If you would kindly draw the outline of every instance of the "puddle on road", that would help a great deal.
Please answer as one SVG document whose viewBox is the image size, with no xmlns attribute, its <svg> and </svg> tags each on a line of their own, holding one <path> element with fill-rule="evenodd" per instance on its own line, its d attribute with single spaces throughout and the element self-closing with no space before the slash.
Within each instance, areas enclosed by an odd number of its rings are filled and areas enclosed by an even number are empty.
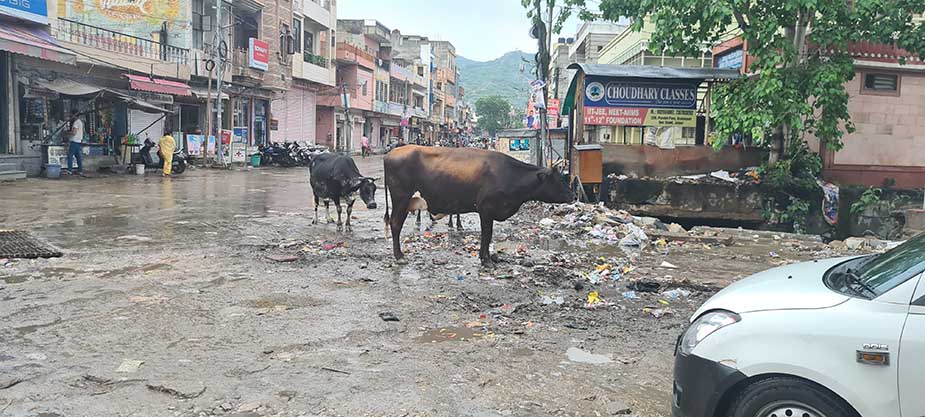
<svg viewBox="0 0 925 417">
<path fill-rule="evenodd" d="M 424 343 L 430 343 L 456 341 L 469 341 L 483 338 L 487 335 L 480 331 L 476 331 L 472 329 L 464 327 L 447 327 L 443 328 L 438 328 L 425 331 L 422 335 L 415 339 L 417 342 Z"/>
<path fill-rule="evenodd" d="M 9 276 L 4 276 L 0 277 L 0 280 L 7 284 L 16 284 L 24 282 L 28 280 L 29 276 L 27 275 L 13 275 Z"/>
<path fill-rule="evenodd" d="M 100 275 L 100 278 L 113 278 L 122 275 L 126 275 L 138 273 L 145 273 L 155 271 L 172 269 L 171 265 L 163 263 L 155 263 L 142 266 L 133 266 L 116 269 L 108 271 Z"/>
<path fill-rule="evenodd" d="M 307 307 L 314 307 L 323 305 L 326 303 L 319 299 L 307 296 L 297 296 L 285 294 L 274 294 L 268 296 L 242 302 L 241 306 L 262 309 L 289 309 Z"/>
</svg>

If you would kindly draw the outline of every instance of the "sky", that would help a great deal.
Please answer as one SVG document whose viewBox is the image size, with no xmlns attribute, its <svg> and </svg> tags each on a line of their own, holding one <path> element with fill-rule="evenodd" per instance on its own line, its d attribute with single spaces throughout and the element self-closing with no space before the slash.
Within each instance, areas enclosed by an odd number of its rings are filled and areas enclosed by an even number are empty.
<svg viewBox="0 0 925 417">
<path fill-rule="evenodd" d="M 530 23 L 519 0 L 338 0 L 337 5 L 337 18 L 342 19 L 376 19 L 390 29 L 398 29 L 404 34 L 423 35 L 435 40 L 449 41 L 455 46 L 457 54 L 473 60 L 488 61 L 514 50 L 533 52 L 537 49 L 536 40 L 529 37 Z M 574 17 L 563 26 L 562 36 L 573 36 L 578 28 L 578 20 Z"/>
</svg>

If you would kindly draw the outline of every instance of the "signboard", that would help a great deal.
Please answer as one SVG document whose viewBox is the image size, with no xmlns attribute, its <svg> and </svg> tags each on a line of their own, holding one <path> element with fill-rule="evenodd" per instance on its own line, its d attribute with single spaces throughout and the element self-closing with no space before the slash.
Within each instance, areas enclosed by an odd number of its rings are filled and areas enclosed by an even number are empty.
<svg viewBox="0 0 925 417">
<path fill-rule="evenodd" d="M 509 146 L 509 151 L 530 151 L 530 139 L 510 139 Z"/>
<path fill-rule="evenodd" d="M 700 80 L 658 80 L 638 80 L 612 79 L 605 77 L 588 76 L 586 82 L 584 103 L 585 107 L 618 107 L 651 108 L 696 109 L 697 91 Z"/>
<path fill-rule="evenodd" d="M 231 162 L 246 162 L 246 145 L 243 143 L 232 143 L 230 148 L 231 152 L 231 159 L 230 157 Z"/>
<path fill-rule="evenodd" d="M 274 118 L 270 120 L 270 130 L 273 131 L 278 131 L 279 129 L 279 120 Z"/>
<path fill-rule="evenodd" d="M 547 113 L 547 120 L 549 128 L 554 128 L 558 127 L 559 114 L 560 108 L 560 99 L 549 99 Z"/>
<path fill-rule="evenodd" d="M 628 108 L 586 107 L 583 120 L 586 125 L 629 126 L 667 126 L 696 127 L 696 111 L 683 109 L 662 109 Z"/>
<path fill-rule="evenodd" d="M 202 135 L 195 135 L 190 134 L 186 135 L 187 145 L 187 152 L 189 156 L 193 156 L 197 157 L 202 156 L 204 136 Z"/>
<path fill-rule="evenodd" d="M 208 156 L 215 156 L 217 152 L 216 151 L 216 137 L 211 135 L 207 137 L 206 154 Z"/>
<path fill-rule="evenodd" d="M 743 49 L 740 48 L 727 52 L 717 57 L 717 68 L 728 69 L 740 69 L 743 65 L 743 60 L 744 54 Z"/>
<path fill-rule="evenodd" d="M 588 77 L 585 88 L 583 121 L 586 125 L 667 126 L 696 127 L 696 114 L 697 90 L 700 80 L 637 80 L 615 79 L 604 77 Z"/>
<path fill-rule="evenodd" d="M 265 41 L 254 38 L 249 38 L 248 61 L 249 67 L 264 71 L 268 71 L 269 55 L 269 44 Z"/>
<path fill-rule="evenodd" d="M 45 0 L 0 0 L 0 15 L 7 15 L 45 25 L 49 24 L 48 23 L 47 5 Z"/>
<path fill-rule="evenodd" d="M 232 137 L 232 131 L 230 130 L 222 129 L 221 134 L 221 140 L 223 145 L 227 145 L 231 143 Z"/>
<path fill-rule="evenodd" d="M 248 127 L 234 127 L 232 133 L 232 141 L 235 143 L 245 143 L 248 138 Z"/>
<path fill-rule="evenodd" d="M 172 95 L 166 94 L 148 92 L 140 91 L 131 91 L 131 95 L 149 103 L 154 104 L 174 104 L 174 98 Z"/>
</svg>

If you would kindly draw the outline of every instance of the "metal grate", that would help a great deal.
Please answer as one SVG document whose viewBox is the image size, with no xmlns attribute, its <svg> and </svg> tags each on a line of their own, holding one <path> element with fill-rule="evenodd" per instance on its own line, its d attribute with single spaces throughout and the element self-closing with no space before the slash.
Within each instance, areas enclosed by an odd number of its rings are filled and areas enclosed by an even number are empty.
<svg viewBox="0 0 925 417">
<path fill-rule="evenodd" d="M 0 258 L 42 258 L 59 257 L 63 255 L 59 250 L 35 238 L 26 232 L 9 230 L 0 230 Z"/>
</svg>

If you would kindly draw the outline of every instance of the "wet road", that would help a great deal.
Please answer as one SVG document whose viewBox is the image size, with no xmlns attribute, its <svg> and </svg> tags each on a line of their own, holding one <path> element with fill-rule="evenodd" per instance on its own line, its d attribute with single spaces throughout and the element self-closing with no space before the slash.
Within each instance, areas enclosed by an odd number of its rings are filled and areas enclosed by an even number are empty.
<svg viewBox="0 0 925 417">
<path fill-rule="evenodd" d="M 496 248 L 525 253 L 516 264 L 493 270 L 480 269 L 475 253 L 478 242 L 476 216 L 464 215 L 465 231 L 449 233 L 441 222 L 431 233 L 417 230 L 410 219 L 402 234 L 409 264 L 394 265 L 382 225 L 384 194 L 377 191 L 378 211 L 356 206 L 353 232 L 341 232 L 333 224 L 310 225 L 313 214 L 307 169 L 267 169 L 228 171 L 194 169 L 173 178 L 123 176 L 53 180 L 34 179 L 0 186 L 0 221 L 4 228 L 25 229 L 65 250 L 65 257 L 46 260 L 18 260 L 0 269 L 0 414 L 16 416 L 467 416 L 606 415 L 625 404 L 636 416 L 668 416 L 673 342 L 685 319 L 707 294 L 671 302 L 673 314 L 656 320 L 642 309 L 657 300 L 621 301 L 603 309 L 584 309 L 586 294 L 567 271 L 529 265 L 564 249 L 517 237 L 530 218 L 496 226 Z M 674 259 L 655 253 L 649 263 L 669 259 L 695 277 L 714 264 L 680 253 Z M 576 349 L 609 356 L 608 363 L 587 364 L 566 354 Z M 364 176 L 381 176 L 381 157 L 357 161 Z M 561 295 L 562 305 L 539 302 L 543 295 Z M 608 284 L 607 298 L 624 290 L 614 284 Z"/>
</svg>

